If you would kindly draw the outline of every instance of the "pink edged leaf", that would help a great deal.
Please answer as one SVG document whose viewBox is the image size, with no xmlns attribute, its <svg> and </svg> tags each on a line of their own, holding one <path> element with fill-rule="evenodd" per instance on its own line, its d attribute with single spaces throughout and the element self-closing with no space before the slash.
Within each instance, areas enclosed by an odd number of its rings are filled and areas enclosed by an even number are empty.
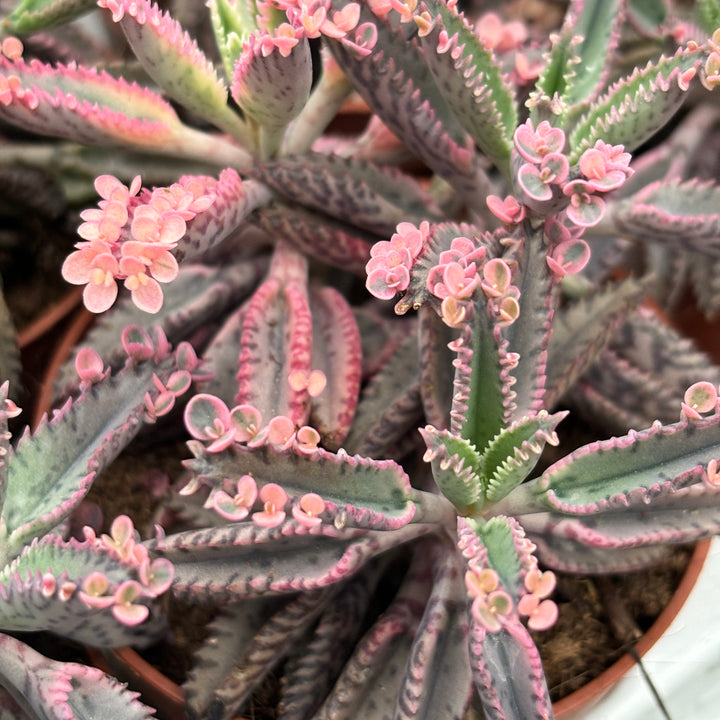
<svg viewBox="0 0 720 720">
<path fill-rule="evenodd" d="M 203 393 L 193 396 L 185 407 L 184 416 L 185 427 L 194 438 L 201 440 L 214 440 L 232 429 L 231 415 L 229 410 L 223 401 L 212 395 Z"/>
<path fill-rule="evenodd" d="M 277 243 L 267 280 L 259 287 L 250 300 L 244 313 L 238 363 L 236 404 L 253 404 L 266 419 L 279 415 L 287 416 L 297 425 L 306 425 L 310 409 L 310 398 L 306 389 L 294 390 L 288 379 L 296 371 L 311 372 L 312 318 L 308 300 L 305 258 L 283 243 Z"/>
<path fill-rule="evenodd" d="M 720 200 L 720 190 L 714 182 L 703 183 L 694 180 L 685 182 L 671 180 L 652 183 L 613 208 L 612 219 L 617 227 L 637 238 L 654 242 L 664 242 L 674 246 L 686 247 L 690 245 L 701 252 L 717 254 L 717 237 L 720 232 L 720 213 L 718 209 Z"/>
<path fill-rule="evenodd" d="M 700 420 L 683 417 L 677 424 L 663 425 L 658 421 L 648 428 L 639 432 L 632 430 L 625 436 L 597 442 L 580 448 L 547 469 L 539 479 L 526 486 L 524 490 L 541 506 L 564 513 L 581 515 L 603 513 L 615 507 L 642 509 L 642 513 L 664 512 L 666 505 L 678 507 L 699 508 L 707 503 L 702 469 L 720 456 L 720 415 L 714 415 Z M 693 515 L 688 515 L 688 521 L 692 522 Z"/>
<path fill-rule="evenodd" d="M 362 369 L 362 357 L 360 331 L 351 309 L 342 295 L 332 288 L 326 287 L 319 289 L 311 289 L 310 300 L 313 322 L 313 340 L 312 367 L 323 372 L 327 382 L 323 391 L 314 396 L 311 402 L 311 423 L 320 433 L 324 447 L 333 451 L 341 446 L 352 425 L 359 395 Z"/>
<path fill-rule="evenodd" d="M 225 479 L 250 475 L 257 480 L 260 490 L 267 481 L 281 486 L 294 501 L 309 493 L 317 493 L 325 501 L 324 523 L 331 522 L 338 518 L 343 527 L 390 528 L 401 527 L 412 520 L 415 513 L 415 505 L 407 476 L 399 465 L 389 460 L 380 461 L 349 455 L 342 450 L 335 454 L 319 448 L 310 454 L 291 448 L 281 453 L 267 447 L 254 449 L 235 444 L 221 453 L 209 453 L 196 449 L 197 457 L 186 463 L 195 476 L 212 488 L 222 488 Z"/>
<path fill-rule="evenodd" d="M 402 139 L 409 149 L 435 172 L 443 177 L 465 197 L 472 198 L 472 203 L 479 203 L 478 193 L 483 191 L 487 180 L 471 137 L 460 124 L 429 73 L 417 71 L 427 65 L 418 46 L 405 40 L 401 27 L 394 29 L 389 24 L 377 20 L 364 8 L 361 22 L 367 18 L 376 26 L 378 39 L 375 51 L 367 57 L 359 58 L 337 41 L 329 42 L 335 58 L 353 85 L 370 107 L 396 136 Z"/>
<path fill-rule="evenodd" d="M 551 200 L 554 196 L 551 187 L 543 179 L 537 166 L 528 163 L 524 163 L 518 171 L 518 183 L 525 194 L 534 200 L 542 202 Z"/>
<path fill-rule="evenodd" d="M 578 238 L 568 240 L 560 243 L 554 247 L 551 254 L 547 256 L 547 263 L 551 270 L 559 277 L 578 273 L 586 266 L 590 259 L 590 247 L 584 240 Z"/>
<path fill-rule="evenodd" d="M 230 89 L 233 98 L 243 110 L 264 128 L 283 128 L 298 115 L 309 98 L 312 76 L 309 40 L 302 38 L 286 56 L 276 49 L 267 55 L 262 52 L 260 42 L 252 35 L 245 45 L 235 65 Z"/>
<path fill-rule="evenodd" d="M 19 640 L 4 634 L 0 636 L 0 651 L 5 658 L 3 665 L 3 685 L 23 708 L 29 709 L 34 716 L 50 718 L 54 720 L 81 720 L 101 716 L 110 720 L 149 720 L 154 713 L 153 709 L 139 702 L 137 693 L 129 691 L 125 685 L 98 669 L 71 662 L 62 662 L 46 658 Z"/>
<path fill-rule="evenodd" d="M 132 582 L 138 586 L 136 565 L 120 559 L 112 550 L 101 546 L 94 540 L 79 542 L 75 540 L 65 541 L 53 534 L 31 542 L 0 576 L 0 622 L 7 631 L 33 631 L 48 630 L 77 641 L 100 647 L 106 647 L 137 643 L 146 645 L 156 640 L 163 630 L 163 621 L 155 611 L 140 625 L 132 627 L 118 623 L 111 610 L 117 605 L 116 591 L 125 583 Z M 137 596 L 136 604 L 144 608 L 143 613 L 148 614 L 148 601 L 158 593 L 152 592 Z"/>
<path fill-rule="evenodd" d="M 184 31 L 176 21 L 148 0 L 100 0 L 99 5 L 112 11 L 114 20 L 120 24 L 134 52 L 148 73 L 171 97 L 210 122 L 242 141 L 248 140 L 248 131 L 242 119 L 230 109 L 227 103 L 228 95 L 226 86 L 218 77 L 213 64 L 202 52 L 195 41 Z"/>
<path fill-rule="evenodd" d="M 391 168 L 382 168 L 365 161 L 317 153 L 286 157 L 260 165 L 253 171 L 253 177 L 269 185 L 275 190 L 291 200 L 366 230 L 385 235 L 393 232 L 399 222 L 417 219 L 418 223 L 434 210 L 433 201 L 414 179 Z"/>
<path fill-rule="evenodd" d="M 54 68 L 34 60 L 26 64 L 22 59 L 12 62 L 0 57 L 0 69 L 4 76 L 18 78 L 17 87 L 0 106 L 0 118 L 42 135 L 53 135 L 92 145 L 119 144 L 168 152 L 178 152 L 187 133 L 195 133 L 183 125 L 170 105 L 153 92 L 96 70 L 81 67 L 59 65 Z"/>
<path fill-rule="evenodd" d="M 96 351 L 89 347 L 85 347 L 78 352 L 75 358 L 75 367 L 81 381 L 91 383 L 100 381 L 105 375 L 105 373 L 102 359 Z"/>
<path fill-rule="evenodd" d="M 261 527 L 251 522 L 232 523 L 224 527 L 193 530 L 171 535 L 149 544 L 151 553 L 165 557 L 173 563 L 175 574 L 172 590 L 177 597 L 203 601 L 211 599 L 224 603 L 261 596 L 303 592 L 326 587 L 351 577 L 367 562 L 381 553 L 426 533 L 427 527 L 411 525 L 391 533 L 350 528 L 341 530 L 325 523 L 315 527 L 308 527 L 287 517 L 279 526 Z"/>
</svg>

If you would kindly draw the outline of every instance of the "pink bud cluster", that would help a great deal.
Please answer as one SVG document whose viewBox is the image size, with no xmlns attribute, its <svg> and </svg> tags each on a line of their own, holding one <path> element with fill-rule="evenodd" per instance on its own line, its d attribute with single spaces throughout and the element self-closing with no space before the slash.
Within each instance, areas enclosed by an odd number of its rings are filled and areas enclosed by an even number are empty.
<svg viewBox="0 0 720 720">
<path fill-rule="evenodd" d="M 292 501 L 286 491 L 277 483 L 265 483 L 259 490 L 255 480 L 250 474 L 245 474 L 235 484 L 228 480 L 224 481 L 224 489 L 216 489 L 211 492 L 204 506 L 215 510 L 222 517 L 233 522 L 245 520 L 249 515 L 253 523 L 260 527 L 275 527 L 283 523 L 287 516 L 287 504 L 292 502 L 291 513 L 296 521 L 308 528 L 316 527 L 322 523 L 321 515 L 326 507 L 323 499 L 316 493 L 307 493 Z M 263 509 L 252 512 L 258 497 Z"/>
<path fill-rule="evenodd" d="M 30 110 L 35 110 L 40 103 L 37 94 L 32 88 L 23 87 L 21 78 L 12 71 L 7 74 L 0 74 L 0 104 L 7 106 L 14 104 L 19 104 Z M 9 70 L 15 61 L 22 62 L 23 44 L 19 39 L 11 36 L 2 40 L 0 44 L 0 68 Z"/>
<path fill-rule="evenodd" d="M 149 615 L 149 608 L 141 600 L 156 598 L 167 590 L 172 583 L 174 572 L 173 564 L 168 559 L 160 558 L 151 561 L 147 549 L 138 542 L 138 536 L 129 517 L 122 515 L 113 520 L 109 535 L 103 533 L 99 538 L 91 527 L 84 527 L 85 540 L 89 545 L 110 555 L 136 571 L 137 579 L 126 580 L 120 583 L 113 582 L 103 573 L 99 571 L 92 572 L 83 580 L 77 595 L 88 607 L 100 609 L 110 608 L 116 619 L 126 625 L 136 625 L 144 621 Z"/>
<path fill-rule="evenodd" d="M 720 84 L 720 28 L 715 30 L 712 36 L 707 42 L 710 52 L 706 59 L 703 71 L 701 75 L 701 82 L 708 90 L 712 90 Z"/>
<path fill-rule="evenodd" d="M 304 454 L 312 454 L 317 449 L 320 438 L 318 431 L 309 426 L 296 427 L 295 423 L 287 416 L 279 415 L 270 419 L 267 425 L 263 426 L 260 412 L 252 404 L 241 404 L 230 409 L 220 398 L 206 393 L 201 393 L 191 398 L 185 409 L 184 418 L 187 431 L 197 440 L 209 442 L 205 449 L 211 453 L 221 452 L 236 442 L 251 448 L 269 446 L 281 453 L 291 449 Z"/>
<path fill-rule="evenodd" d="M 515 606 L 511 596 L 501 586 L 498 573 L 489 567 L 481 568 L 471 560 L 465 576 L 466 587 L 472 599 L 471 613 L 475 621 L 490 632 L 498 632 L 511 617 Z M 554 589 L 556 582 L 555 574 L 550 571 L 541 572 L 534 566 L 524 577 L 524 591 L 517 604 L 517 613 L 527 618 L 528 627 L 533 630 L 544 630 L 549 628 L 556 622 L 558 615 L 557 605 L 547 598 Z"/>
<path fill-rule="evenodd" d="M 428 221 L 423 221 L 418 228 L 410 222 L 401 222 L 389 241 L 380 241 L 374 244 L 371 250 L 371 258 L 366 265 L 367 278 L 366 286 L 370 293 L 381 300 L 388 300 L 393 298 L 397 292 L 402 292 L 408 288 L 410 281 L 410 271 L 414 261 L 424 247 L 430 232 L 430 227 Z"/>
<path fill-rule="evenodd" d="M 470 301 L 477 287 L 481 289 L 489 300 L 499 325 L 504 326 L 511 324 L 519 316 L 519 289 L 511 283 L 512 276 L 511 269 L 505 260 L 494 258 L 486 261 L 486 249 L 477 245 L 467 237 L 461 236 L 452 239 L 450 248 L 440 253 L 438 264 L 432 267 L 428 273 L 426 284 L 429 291 L 441 301 L 441 315 L 445 323 L 451 327 L 457 327 L 469 318 Z"/>
<path fill-rule="evenodd" d="M 563 129 L 552 127 L 548 121 L 541 121 L 536 129 L 529 118 L 525 123 L 517 128 L 514 135 L 515 150 L 522 161 L 517 171 L 517 181 L 526 205 L 538 214 L 557 214 L 557 203 L 563 203 L 568 221 L 582 228 L 592 226 L 600 222 L 605 210 L 605 202 L 597 193 L 603 193 L 619 188 L 634 171 L 628 166 L 631 158 L 622 145 L 612 146 L 599 139 L 593 147 L 585 150 L 579 158 L 577 169 L 571 168 L 567 157 L 564 153 L 565 135 Z M 506 221 L 504 212 L 500 217 Z"/>
<path fill-rule="evenodd" d="M 77 250 L 69 255 L 62 267 L 63 277 L 72 284 L 85 285 L 83 295 L 85 306 L 92 312 L 101 313 L 112 305 L 118 294 L 117 280 L 122 280 L 137 307 L 153 314 L 162 307 L 163 295 L 159 283 L 171 282 L 178 275 L 178 264 L 171 252 L 186 233 L 188 221 L 209 208 L 215 200 L 215 179 L 202 176 L 184 177 L 169 187 L 141 189 L 141 176 L 135 177 L 128 188 L 112 175 L 102 175 L 95 180 L 95 188 L 102 198 L 97 208 L 83 211 L 80 216 L 84 221 L 77 230 L 83 241 L 76 244 Z"/>
<path fill-rule="evenodd" d="M 333 11 L 330 0 L 270 0 L 270 2 L 257 2 L 259 12 L 258 23 L 259 32 L 252 36 L 251 45 L 255 52 L 267 56 L 277 48 L 281 55 L 286 57 L 302 38 L 312 39 L 326 36 L 340 41 L 361 55 L 369 55 L 376 41 L 376 33 L 370 32 L 374 27 L 369 24 L 359 24 L 360 14 L 360 4 L 352 2 L 347 4 L 342 9 Z M 272 27 L 272 9 L 279 9 L 285 12 L 288 22 L 280 24 L 276 27 Z"/>
</svg>

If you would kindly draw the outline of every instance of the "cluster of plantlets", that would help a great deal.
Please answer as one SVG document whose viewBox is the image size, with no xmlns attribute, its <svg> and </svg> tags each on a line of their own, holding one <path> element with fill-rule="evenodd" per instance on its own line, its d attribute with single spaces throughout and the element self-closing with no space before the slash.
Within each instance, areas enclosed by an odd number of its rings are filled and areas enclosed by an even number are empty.
<svg viewBox="0 0 720 720">
<path fill-rule="evenodd" d="M 83 64 L 45 64 L 31 54 L 55 48 L 53 29 L 89 9 L 91 2 L 22 2 L 4 19 L 4 32 L 24 38 L 3 40 L 0 62 L 0 119 L 29 131 L 88 146 L 111 146 L 122 171 L 94 173 L 99 206 L 80 212 L 79 241 L 62 268 L 68 282 L 85 285 L 84 304 L 103 316 L 58 382 L 58 397 L 78 397 L 12 448 L 4 431 L 3 559 L 10 563 L 0 580 L 0 623 L 7 631 L 56 627 L 63 612 L 62 632 L 91 644 L 148 641 L 159 633 L 154 598 L 165 590 L 184 600 L 223 608 L 184 688 L 190 717 L 233 717 L 270 672 L 283 663 L 278 718 L 462 718 L 471 702 L 480 702 L 487 718 L 551 718 L 553 708 L 532 634 L 555 623 L 554 570 L 606 574 L 655 563 L 667 544 L 693 541 L 719 531 L 717 464 L 720 458 L 719 369 L 639 304 L 651 291 L 661 301 L 669 280 L 690 279 L 704 308 L 719 308 L 716 284 L 704 282 L 717 254 L 720 190 L 693 179 L 701 127 L 717 120 L 708 91 L 717 81 L 719 8 L 714 0 L 699 2 L 697 18 L 649 17 L 642 2 L 572 0 L 562 26 L 547 39 L 487 15 L 474 22 L 445 0 L 208 2 L 219 67 L 176 21 L 146 0 L 99 0 L 102 15 L 123 33 L 153 90 Z M 101 539 L 88 527 L 82 541 L 32 538 L 60 532 L 99 474 L 148 421 L 190 438 L 191 459 L 158 513 L 167 526 L 142 542 L 124 517 Z M 9 716 L 90 717 L 100 705 L 106 717 L 144 717 L 150 711 L 95 671 L 46 660 L 9 636 L 0 641 L 15 654 L 11 672 L 0 672 Z M 622 436 L 588 443 L 540 471 L 536 466 L 568 413 L 561 401 Z M 353 90 L 363 97 L 374 117 L 360 138 L 336 138 L 325 130 Z M 647 64 L 628 70 L 619 42 L 642 27 Z M 74 145 L 54 143 L 42 157 L 66 183 Z M 430 186 L 386 161 L 410 154 L 433 172 Z M 149 188 L 140 181 L 169 162 L 188 166 Z M 192 112 L 201 128 L 182 120 L 163 95 Z M 667 139 L 630 160 L 665 125 Z M 33 607 L 21 627 L 10 607 Z M 397 300 L 393 319 L 376 300 Z M 11 355 L 14 340 L 5 332 L 0 349 Z M 117 303 L 120 280 L 131 293 Z"/>
</svg>

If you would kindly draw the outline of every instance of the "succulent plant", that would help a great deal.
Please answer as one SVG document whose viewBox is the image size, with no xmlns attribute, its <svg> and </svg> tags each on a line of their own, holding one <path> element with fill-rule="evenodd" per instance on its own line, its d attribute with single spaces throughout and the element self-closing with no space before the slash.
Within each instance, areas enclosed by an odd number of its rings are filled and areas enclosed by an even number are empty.
<svg viewBox="0 0 720 720">
<path fill-rule="evenodd" d="M 63 139 L 38 146 L 35 163 L 72 197 L 79 167 L 101 200 L 80 212 L 79 240 L 61 268 L 65 280 L 83 287 L 84 305 L 101 316 L 56 382 L 58 413 L 12 447 L 4 427 L 0 629 L 62 629 L 69 637 L 100 646 L 149 642 L 163 630 L 154 598 L 167 589 L 179 600 L 221 608 L 184 688 L 191 718 L 230 718 L 240 711 L 267 675 L 283 665 L 277 718 L 462 718 L 475 697 L 489 719 L 552 718 L 552 707 L 534 635 L 556 622 L 555 571 L 594 574 L 634 570 L 659 560 L 666 545 L 694 541 L 720 530 L 720 371 L 642 300 L 670 308 L 690 286 L 710 314 L 720 303 L 714 276 L 720 191 L 702 167 L 700 137 L 719 120 L 711 91 L 720 77 L 720 10 L 715 0 L 700 1 L 694 18 L 659 3 L 660 17 L 640 1 L 571 0 L 562 25 L 549 35 L 443 0 L 208 1 L 213 48 L 190 36 L 172 16 L 146 0 L 98 0 L 111 37 L 92 64 L 62 44 L 60 33 L 94 3 L 22 1 L 5 16 L 0 64 L 0 119 L 29 133 Z M 161 419 L 165 435 L 190 437 L 184 474 L 162 500 L 156 535 L 142 541 L 125 515 L 100 537 L 89 526 L 80 540 L 68 539 L 65 525 L 101 471 L 129 445 L 143 423 Z M 14 698 L 10 716 L 87 718 L 101 705 L 107 717 L 144 717 L 150 710 L 95 669 L 44 658 L 10 635 L 0 637 L 11 658 L 0 684 Z M 545 455 L 575 414 L 599 425 L 596 438 L 550 463 Z M 361 95 L 372 116 L 360 136 L 338 135 L 330 124 L 353 92 Z M 118 25 L 139 64 L 113 67 Z M 0 334 L 4 373 L 17 376 L 12 332 Z M 4 423 L 16 410 L 3 385 Z"/>
</svg>

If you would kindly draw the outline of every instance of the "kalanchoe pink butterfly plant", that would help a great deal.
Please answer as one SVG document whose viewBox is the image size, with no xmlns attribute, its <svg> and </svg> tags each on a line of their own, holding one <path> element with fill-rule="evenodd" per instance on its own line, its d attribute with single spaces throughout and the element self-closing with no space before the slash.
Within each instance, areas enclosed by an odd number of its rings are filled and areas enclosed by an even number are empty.
<svg viewBox="0 0 720 720">
<path fill-rule="evenodd" d="M 661 558 L 666 544 L 692 541 L 720 530 L 718 369 L 640 303 L 649 294 L 668 306 L 689 283 L 708 312 L 718 310 L 716 266 L 720 190 L 694 176 L 701 159 L 700 136 L 719 119 L 710 90 L 718 83 L 720 9 L 714 0 L 699 2 L 697 18 L 667 11 L 660 22 L 630 0 L 571 0 L 563 23 L 548 38 L 495 14 L 464 15 L 454 0 L 209 0 L 212 51 L 148 0 L 100 0 L 94 14 L 120 31 L 138 62 L 131 81 L 81 60 L 49 64 L 36 57 L 64 49 L 54 28 L 91 9 L 92 2 L 22 2 L 4 19 L 0 81 L 0 119 L 25 131 L 63 139 L 49 155 L 60 186 L 69 185 L 68 155 L 82 145 L 99 201 L 81 211 L 77 242 L 61 269 L 66 281 L 83 286 L 84 305 L 102 316 L 57 382 L 57 398 L 79 395 L 39 429 L 3 451 L 3 523 L 0 628 L 29 630 L 18 607 L 46 608 L 79 641 L 148 642 L 159 630 L 153 599 L 167 589 L 179 600 L 222 608 L 183 688 L 191 718 L 233 718 L 271 672 L 281 672 L 279 718 L 462 718 L 472 702 L 489 718 L 527 720 L 554 716 L 534 636 L 556 622 L 555 571 L 595 574 L 639 569 Z M 187 436 L 191 458 L 162 503 L 156 537 L 142 541 L 126 516 L 103 534 L 87 528 L 81 540 L 65 540 L 61 529 L 97 476 L 145 423 L 157 420 L 165 437 Z M 90 718 L 101 701 L 106 717 L 144 717 L 150 711 L 89 668 L 50 661 L 8 635 L 0 638 L 13 660 L 0 677 L 13 713 L 45 714 L 61 691 L 64 718 Z M 542 459 L 570 410 L 599 424 L 598 438 L 550 463 Z M 373 117 L 358 137 L 326 130 L 353 91 L 362 96 Z M 629 71 L 619 41 L 644 32 L 643 63 Z M 429 185 L 400 168 L 409 158 L 431 171 Z M 17 411 L 5 386 L 2 422 Z M 31 628 L 51 627 L 38 609 Z M 383 305 L 393 300 L 397 319 Z"/>
</svg>

